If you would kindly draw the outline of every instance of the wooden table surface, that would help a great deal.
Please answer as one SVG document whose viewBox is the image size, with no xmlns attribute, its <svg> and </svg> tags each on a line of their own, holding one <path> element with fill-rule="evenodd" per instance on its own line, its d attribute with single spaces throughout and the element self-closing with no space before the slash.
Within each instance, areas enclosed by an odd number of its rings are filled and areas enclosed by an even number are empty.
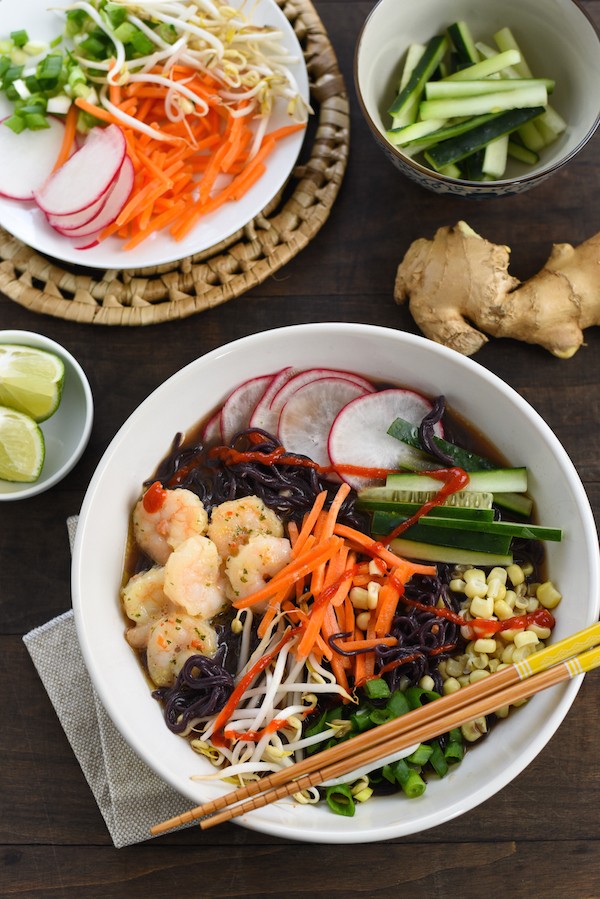
<svg viewBox="0 0 600 899">
<path fill-rule="evenodd" d="M 78 897 L 82 899 L 195 895 L 205 897 L 313 896 L 430 897 L 495 895 L 600 898 L 600 827 L 599 676 L 587 678 L 566 720 L 544 750 L 515 781 L 474 810 L 449 823 L 415 836 L 360 846 L 310 845 L 264 836 L 232 824 L 202 833 L 194 828 L 126 849 L 115 850 L 91 793 L 21 640 L 24 633 L 70 608 L 67 516 L 77 513 L 92 473 L 116 430 L 154 388 L 191 360 L 233 339 L 272 327 L 328 320 L 371 323 L 417 333 L 408 311 L 393 304 L 392 293 L 396 266 L 412 240 L 463 218 L 488 239 L 513 246 L 511 272 L 524 279 L 544 263 L 552 242 L 578 243 L 599 229 L 600 133 L 572 163 L 544 184 L 525 195 L 478 202 L 436 196 L 403 179 L 376 146 L 359 114 L 352 78 L 353 48 L 362 22 L 373 5 L 369 0 L 317 0 L 315 5 L 329 33 L 345 77 L 352 104 L 351 154 L 345 180 L 329 219 L 314 241 L 275 277 L 243 297 L 183 321 L 142 328 L 109 328 L 76 324 L 29 312 L 0 294 L 0 327 L 37 331 L 62 343 L 86 368 L 95 398 L 95 420 L 91 441 L 80 463 L 63 482 L 35 499 L 2 505 L 0 513 L 0 722 L 0 895 L 13 897 Z M 585 345 L 570 361 L 559 361 L 542 349 L 510 340 L 491 341 L 475 359 L 509 383 L 532 404 L 556 433 L 578 469 L 596 513 L 600 515 L 600 329 L 589 329 Z M 584 5 L 600 26 L 600 1 L 589 0 Z"/>
</svg>

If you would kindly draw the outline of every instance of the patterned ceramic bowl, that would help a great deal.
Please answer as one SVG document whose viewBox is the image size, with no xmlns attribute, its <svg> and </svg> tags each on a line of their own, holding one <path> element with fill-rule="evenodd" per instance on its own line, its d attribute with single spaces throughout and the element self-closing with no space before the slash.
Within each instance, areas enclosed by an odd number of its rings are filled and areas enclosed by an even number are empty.
<svg viewBox="0 0 600 899">
<path fill-rule="evenodd" d="M 570 161 L 590 140 L 600 121 L 600 94 L 595 87 L 600 81 L 600 36 L 583 7 L 575 0 L 480 0 L 456 0 L 450 5 L 444 0 L 381 0 L 374 7 L 364 24 L 357 43 L 354 70 L 356 90 L 364 116 L 377 142 L 386 155 L 403 174 L 424 187 L 437 193 L 479 198 L 520 193 L 542 182 Z M 393 145 L 385 136 L 392 119 L 387 111 L 396 94 L 406 50 L 412 43 L 424 43 L 453 23 L 461 20 L 467 23 L 475 40 L 493 44 L 493 35 L 501 28 L 510 27 L 534 75 L 554 79 L 555 87 L 550 99 L 552 106 L 567 123 L 566 130 L 553 142 L 539 151 L 539 160 L 532 166 L 510 159 L 504 179 L 484 182 L 451 177 L 436 172 Z"/>
</svg>

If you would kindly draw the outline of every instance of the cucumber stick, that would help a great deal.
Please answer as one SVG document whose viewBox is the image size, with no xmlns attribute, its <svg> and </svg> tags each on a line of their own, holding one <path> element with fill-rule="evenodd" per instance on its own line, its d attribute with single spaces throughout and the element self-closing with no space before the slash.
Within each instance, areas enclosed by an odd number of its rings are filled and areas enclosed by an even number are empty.
<svg viewBox="0 0 600 899">
<path fill-rule="evenodd" d="M 511 469 L 498 469 L 486 471 L 474 471 L 469 473 L 469 483 L 461 489 L 465 492 L 490 492 L 494 494 L 503 493 L 525 493 L 527 489 L 527 468 L 513 468 Z M 386 480 L 386 486 L 403 490 L 424 491 L 439 490 L 442 484 L 440 480 L 427 475 L 405 472 L 389 474 Z"/>
<path fill-rule="evenodd" d="M 536 107 L 545 107 L 548 99 L 547 89 L 543 83 L 537 85 L 503 91 L 487 92 L 483 94 L 440 99 L 426 100 L 420 104 L 420 115 L 423 120 L 482 115 L 508 110 Z"/>
<path fill-rule="evenodd" d="M 483 552 L 455 547 L 440 546 L 424 542 L 409 540 L 403 537 L 393 539 L 389 547 L 398 555 L 409 559 L 452 564 L 466 564 L 478 567 L 499 566 L 506 566 L 512 564 L 513 560 L 512 554 L 502 554 Z"/>
<path fill-rule="evenodd" d="M 361 508 L 375 510 L 380 508 L 380 504 L 387 504 L 384 510 L 393 511 L 389 508 L 389 504 L 411 503 L 420 506 L 436 497 L 440 482 L 438 482 L 435 490 L 423 492 L 420 485 L 418 490 L 407 490 L 388 487 L 372 487 L 361 490 L 358 495 L 358 502 Z M 493 504 L 493 495 L 488 492 L 469 492 L 459 491 L 446 498 L 439 508 L 456 507 L 474 510 L 481 509 L 492 510 Z"/>
<path fill-rule="evenodd" d="M 469 530 L 456 529 L 442 525 L 436 525 L 434 519 L 426 524 L 419 522 L 412 525 L 402 533 L 402 537 L 410 540 L 438 545 L 482 552 L 496 553 L 505 555 L 509 553 L 512 540 L 512 534 L 491 534 L 479 529 L 475 530 L 471 522 Z M 383 512 L 376 512 L 373 516 L 372 531 L 375 535 L 384 536 L 391 533 L 397 526 L 403 523 L 403 519 Z"/>
<path fill-rule="evenodd" d="M 452 82 L 443 80 L 429 82 L 425 88 L 425 96 L 427 100 L 432 100 L 473 96 L 502 92 L 509 92 L 529 88 L 544 88 L 548 94 L 554 89 L 555 83 L 552 79 L 535 79 L 509 79 L 461 81 Z"/>
<path fill-rule="evenodd" d="M 469 27 L 465 21 L 460 21 L 450 25 L 447 30 L 449 36 L 456 51 L 459 63 L 464 66 L 468 66 L 479 62 L 480 56 L 478 52 Z"/>
<path fill-rule="evenodd" d="M 562 540 L 562 530 L 557 528 L 507 521 L 478 521 L 474 523 L 478 532 L 489 534 L 510 536 L 525 539 L 559 542 Z M 435 522 L 427 515 L 420 518 L 419 523 L 426 529 L 432 525 L 437 528 L 444 527 L 458 531 L 468 531 L 473 528 L 473 520 L 461 518 L 445 518 L 437 517 Z"/>
<path fill-rule="evenodd" d="M 432 167 L 437 171 L 447 165 L 458 162 L 475 152 L 483 148 L 492 140 L 516 130 L 520 125 L 537 117 L 543 111 L 543 107 L 530 107 L 532 108 L 515 109 L 500 113 L 491 120 L 484 124 L 472 129 L 461 136 L 444 141 L 430 148 L 426 154 L 426 158 Z"/>
<path fill-rule="evenodd" d="M 414 101 L 415 97 L 420 97 L 426 84 L 438 67 L 446 52 L 448 44 L 446 37 L 442 35 L 437 35 L 428 42 L 424 52 L 411 74 L 405 86 L 400 91 L 389 109 L 389 114 L 395 117 L 401 115 L 403 109 Z"/>
<path fill-rule="evenodd" d="M 457 506 L 445 506 L 435 506 L 419 519 L 422 523 L 425 518 L 459 519 L 474 523 L 493 521 L 495 514 L 493 508 L 473 508 Z M 413 516 L 421 510 L 423 503 L 394 503 L 377 500 L 357 500 L 357 509 L 375 512 L 379 511 L 396 516 L 399 521 Z"/>
<path fill-rule="evenodd" d="M 519 51 L 514 49 L 510 49 L 504 52 L 501 52 L 490 58 L 482 60 L 474 65 L 459 70 L 446 77 L 444 81 L 468 81 L 478 79 L 486 78 L 493 74 L 498 73 L 508 66 L 513 66 L 521 61 L 521 55 Z"/>
<path fill-rule="evenodd" d="M 488 459 L 466 450 L 452 443 L 434 435 L 433 439 L 436 446 L 445 454 L 453 459 L 454 464 L 468 472 L 478 470 L 492 470 L 498 467 Z M 397 418 L 390 426 L 387 433 L 399 440 L 417 449 L 422 449 L 419 434 L 418 426 L 414 425 L 402 418 Z"/>
</svg>

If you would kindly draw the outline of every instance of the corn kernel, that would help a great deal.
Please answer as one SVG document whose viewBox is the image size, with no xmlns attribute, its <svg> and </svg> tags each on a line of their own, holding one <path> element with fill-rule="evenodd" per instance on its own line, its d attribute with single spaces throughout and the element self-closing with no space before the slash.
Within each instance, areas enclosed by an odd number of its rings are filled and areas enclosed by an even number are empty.
<svg viewBox="0 0 600 899">
<path fill-rule="evenodd" d="M 448 659 L 446 665 L 446 672 L 450 678 L 456 677 L 463 673 L 463 664 L 455 659 Z"/>
<path fill-rule="evenodd" d="M 540 585 L 539 583 L 531 583 L 527 585 L 526 594 L 527 597 L 534 597 L 537 595 L 537 591 Z"/>
<path fill-rule="evenodd" d="M 528 598 L 524 596 L 517 596 L 515 603 L 515 608 L 521 612 L 526 610 L 529 602 Z"/>
<path fill-rule="evenodd" d="M 514 639 L 514 643 L 517 648 L 520 648 L 529 645 L 535 645 L 540 642 L 536 634 L 528 630 L 523 630 L 516 634 Z"/>
<path fill-rule="evenodd" d="M 500 719 L 504 719 L 508 716 L 510 709 L 510 705 L 505 705 L 495 711 L 496 717 Z"/>
<path fill-rule="evenodd" d="M 458 679 L 459 683 L 461 687 L 466 686 L 470 683 L 470 675 L 468 674 L 462 674 Z"/>
<path fill-rule="evenodd" d="M 528 600 L 526 612 L 530 613 L 537 610 L 540 604 L 536 598 L 533 597 Z"/>
<path fill-rule="evenodd" d="M 426 675 L 420 679 L 419 683 L 419 687 L 424 690 L 429 691 L 433 691 L 435 687 L 435 683 L 433 679 L 430 675 Z"/>
<path fill-rule="evenodd" d="M 547 609 L 552 609 L 556 607 L 563 597 L 550 581 L 547 581 L 539 586 L 537 590 L 537 598 L 543 607 Z"/>
<path fill-rule="evenodd" d="M 514 643 L 509 643 L 505 648 L 502 654 L 502 663 L 508 665 L 512 664 L 515 648 Z"/>
<path fill-rule="evenodd" d="M 380 584 L 374 581 L 370 581 L 367 586 L 368 600 L 368 604 L 369 609 L 374 609 L 377 607 L 379 591 L 380 591 Z"/>
<path fill-rule="evenodd" d="M 357 615 L 355 621 L 357 627 L 362 631 L 366 631 L 369 625 L 370 621 L 371 615 L 370 611 L 364 611 Z"/>
<path fill-rule="evenodd" d="M 494 658 L 490 658 L 488 668 L 491 673 L 497 671 L 500 664 L 500 658 L 496 657 L 492 657 Z"/>
<path fill-rule="evenodd" d="M 534 569 L 533 563 L 530 561 L 522 563 L 521 567 L 526 578 L 533 573 Z"/>
<path fill-rule="evenodd" d="M 463 574 L 463 577 L 466 582 L 470 582 L 474 580 L 485 581 L 485 572 L 481 569 L 472 567 L 465 570 Z"/>
<path fill-rule="evenodd" d="M 485 597 L 487 593 L 488 587 L 484 580 L 471 580 L 466 583 L 464 590 L 465 595 L 471 599 L 481 597 Z"/>
<path fill-rule="evenodd" d="M 349 592 L 349 598 L 354 608 L 359 609 L 369 609 L 369 598 L 368 591 L 361 587 L 353 587 Z"/>
<path fill-rule="evenodd" d="M 494 615 L 501 621 L 509 619 L 513 616 L 513 610 L 509 604 L 507 603 L 505 599 L 499 599 L 494 602 Z"/>
<path fill-rule="evenodd" d="M 507 567 L 507 575 L 509 579 L 513 586 L 517 586 L 523 583 L 525 579 L 525 575 L 521 566 L 516 564 L 512 564 Z"/>
<path fill-rule="evenodd" d="M 541 626 L 536 624 L 531 624 L 533 625 L 528 626 L 527 630 L 531 631 L 537 635 L 540 640 L 545 640 L 550 637 L 552 632 L 550 628 Z"/>
<path fill-rule="evenodd" d="M 380 576 L 382 573 L 382 568 L 380 564 L 377 560 L 372 559 L 369 563 L 368 570 L 369 575 L 374 576 Z"/>
<path fill-rule="evenodd" d="M 492 599 L 485 598 L 482 596 L 477 596 L 472 599 L 470 607 L 471 614 L 478 618 L 490 618 L 493 613 L 494 604 Z"/>
<path fill-rule="evenodd" d="M 517 595 L 514 590 L 507 590 L 504 600 L 511 609 L 513 609 L 516 601 Z"/>
<path fill-rule="evenodd" d="M 519 662 L 531 655 L 535 650 L 534 646 L 531 644 L 526 644 L 520 647 L 515 647 L 512 659 L 515 663 Z"/>
<path fill-rule="evenodd" d="M 489 584 L 493 580 L 498 580 L 501 584 L 505 585 L 507 580 L 507 572 L 505 568 L 499 567 L 494 567 L 489 573 L 487 579 Z"/>
<path fill-rule="evenodd" d="M 475 669 L 483 669 L 487 667 L 489 663 L 489 656 L 485 653 L 479 653 L 474 656 L 472 663 L 472 667 Z"/>
<path fill-rule="evenodd" d="M 469 678 L 469 683 L 475 683 L 489 676 L 490 676 L 490 672 L 486 670 L 480 669 L 482 670 L 476 670 L 470 673 Z"/>
<path fill-rule="evenodd" d="M 474 742 L 487 732 L 487 723 L 485 717 L 480 717 L 462 726 L 461 729 L 462 734 L 465 740 L 469 742 Z"/>
<path fill-rule="evenodd" d="M 466 583 L 463 579 L 459 578 L 453 578 L 449 584 L 450 590 L 461 593 L 464 592 L 465 587 Z"/>
<path fill-rule="evenodd" d="M 493 599 L 494 601 L 503 599 L 506 595 L 506 588 L 502 582 L 498 579 L 495 578 L 488 581 L 488 585 L 487 596 Z"/>
<path fill-rule="evenodd" d="M 443 692 L 446 696 L 454 693 L 461 689 L 461 685 L 457 679 L 453 677 L 451 677 L 444 682 L 443 687 Z"/>
<path fill-rule="evenodd" d="M 496 648 L 496 641 L 493 639 L 480 638 L 474 642 L 474 648 L 475 652 L 480 653 L 484 653 L 491 654 L 495 652 Z"/>
</svg>

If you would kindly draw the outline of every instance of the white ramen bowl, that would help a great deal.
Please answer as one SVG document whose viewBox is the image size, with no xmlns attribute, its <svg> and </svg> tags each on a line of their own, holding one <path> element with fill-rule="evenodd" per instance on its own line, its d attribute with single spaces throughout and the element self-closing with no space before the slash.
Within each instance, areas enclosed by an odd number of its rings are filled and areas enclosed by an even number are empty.
<svg viewBox="0 0 600 899">
<path fill-rule="evenodd" d="M 159 776 L 195 805 L 231 789 L 220 782 L 191 781 L 190 776 L 215 770 L 181 738 L 168 731 L 139 662 L 124 638 L 125 626 L 119 598 L 130 514 L 146 480 L 169 450 L 175 433 L 188 431 L 220 405 L 233 388 L 246 379 L 288 366 L 353 368 L 373 380 L 409 386 L 432 396 L 443 392 L 450 407 L 478 427 L 512 464 L 529 466 L 531 488 L 541 520 L 564 528 L 563 542 L 548 545 L 548 569 L 565 597 L 557 610 L 556 640 L 591 624 L 599 616 L 600 576 L 596 531 L 588 500 L 577 474 L 564 449 L 540 416 L 511 388 L 474 361 L 423 338 L 373 326 L 330 323 L 295 326 L 254 335 L 226 345 L 189 364 L 159 387 L 132 415 L 112 440 L 91 482 L 82 506 L 73 560 L 73 602 L 79 640 L 91 678 L 113 722 L 132 747 Z M 479 805 L 515 778 L 545 746 L 562 721 L 575 698 L 581 681 L 575 680 L 539 695 L 504 721 L 443 780 L 432 780 L 422 798 L 409 800 L 399 795 L 374 798 L 359 806 L 353 819 L 334 815 L 324 803 L 305 807 L 286 799 L 237 819 L 241 824 L 264 833 L 306 841 L 337 843 L 375 841 L 411 834 L 439 825 Z"/>
</svg>

